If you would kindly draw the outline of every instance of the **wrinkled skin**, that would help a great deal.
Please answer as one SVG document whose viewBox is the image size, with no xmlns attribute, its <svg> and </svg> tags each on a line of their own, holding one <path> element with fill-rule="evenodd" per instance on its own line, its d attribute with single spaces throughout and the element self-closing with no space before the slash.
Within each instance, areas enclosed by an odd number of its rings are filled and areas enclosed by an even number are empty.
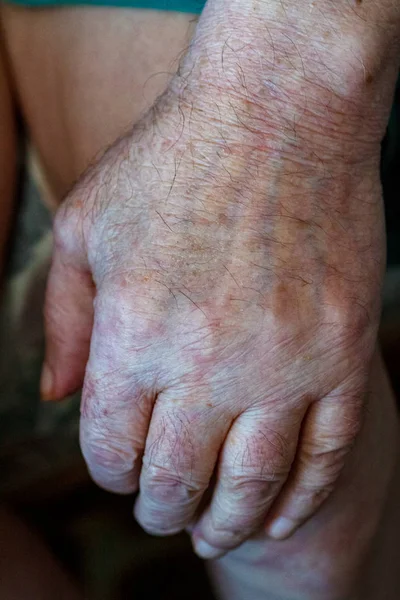
<svg viewBox="0 0 400 600">
<path fill-rule="evenodd" d="M 144 529 L 156 534 L 171 534 L 191 525 L 195 549 L 207 559 L 237 547 L 264 523 L 270 536 L 280 539 L 288 536 L 315 512 L 332 491 L 363 421 L 369 369 L 376 339 L 384 250 L 382 205 L 379 178 L 379 147 L 389 107 L 377 99 L 374 84 L 368 93 L 364 70 L 356 60 L 347 86 L 336 87 L 334 74 L 324 79 L 313 69 L 303 81 L 298 74 L 304 66 L 298 47 L 291 42 L 284 52 L 271 42 L 259 75 L 259 55 L 232 41 L 222 50 L 205 39 L 206 10 L 193 46 L 167 92 L 133 130 L 115 144 L 80 181 L 59 211 L 55 226 L 55 249 L 46 305 L 48 346 L 42 389 L 49 398 L 61 397 L 84 383 L 81 420 L 81 446 L 91 474 L 101 486 L 125 494 L 141 487 L 134 513 Z M 212 494 L 206 508 L 199 505 L 214 475 Z"/>
<path fill-rule="evenodd" d="M 289 538 L 282 541 L 271 540 L 261 532 L 239 548 L 219 560 L 208 563 L 220 600 L 227 600 L 378 600 L 397 600 L 399 596 L 400 574 L 398 569 L 400 518 L 400 479 L 398 414 L 382 363 L 376 354 L 370 372 L 369 390 L 363 426 L 334 490 L 320 510 Z"/>
</svg>

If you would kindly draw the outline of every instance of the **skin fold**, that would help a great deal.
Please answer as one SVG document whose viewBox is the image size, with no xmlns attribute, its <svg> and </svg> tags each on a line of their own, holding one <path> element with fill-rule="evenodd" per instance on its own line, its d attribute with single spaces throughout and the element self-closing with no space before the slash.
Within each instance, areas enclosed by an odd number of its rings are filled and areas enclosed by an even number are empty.
<svg viewBox="0 0 400 600">
<path fill-rule="evenodd" d="M 283 541 L 273 541 L 262 531 L 237 549 L 219 560 L 209 563 L 209 570 L 217 591 L 217 597 L 223 600 L 339 600 L 395 600 L 399 594 L 398 551 L 400 476 L 398 455 L 399 437 L 397 410 L 384 367 L 377 351 L 371 366 L 364 424 L 333 492 L 318 512 L 291 537 Z"/>
<path fill-rule="evenodd" d="M 91 474 L 105 488 L 125 494 L 141 488 L 134 515 L 145 529 L 158 535 L 172 534 L 190 525 L 197 554 L 210 559 L 237 547 L 263 526 L 270 537 L 284 540 L 308 520 L 333 492 L 365 419 L 369 379 L 379 320 L 381 283 L 385 260 L 382 198 L 379 179 L 380 142 L 384 133 L 398 64 L 399 10 L 395 4 L 348 3 L 324 4 L 209 0 L 177 74 L 150 111 L 81 178 L 59 210 L 55 225 L 55 246 L 46 302 L 47 355 L 42 378 L 42 394 L 49 399 L 61 398 L 84 383 L 81 419 L 81 446 Z M 209 504 L 198 509 L 212 478 L 214 483 Z"/>
</svg>

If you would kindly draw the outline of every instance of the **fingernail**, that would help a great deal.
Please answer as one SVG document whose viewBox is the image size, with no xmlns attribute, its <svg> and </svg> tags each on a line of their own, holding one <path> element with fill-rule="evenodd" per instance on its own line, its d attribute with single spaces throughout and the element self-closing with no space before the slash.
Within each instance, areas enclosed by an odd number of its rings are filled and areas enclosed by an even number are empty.
<svg viewBox="0 0 400 600">
<path fill-rule="evenodd" d="M 278 540 L 282 540 L 290 536 L 296 528 L 297 524 L 293 521 L 284 517 L 279 517 L 270 524 L 267 530 L 267 534 L 271 537 Z"/>
<path fill-rule="evenodd" d="M 42 370 L 40 384 L 40 391 L 42 400 L 46 401 L 54 399 L 54 393 L 53 389 L 54 379 L 53 373 L 47 363 L 44 363 Z"/>
<path fill-rule="evenodd" d="M 226 553 L 226 551 L 219 548 L 214 547 L 209 544 L 204 540 L 199 538 L 193 542 L 195 552 L 200 558 L 207 559 L 214 559 L 219 557 Z"/>
</svg>

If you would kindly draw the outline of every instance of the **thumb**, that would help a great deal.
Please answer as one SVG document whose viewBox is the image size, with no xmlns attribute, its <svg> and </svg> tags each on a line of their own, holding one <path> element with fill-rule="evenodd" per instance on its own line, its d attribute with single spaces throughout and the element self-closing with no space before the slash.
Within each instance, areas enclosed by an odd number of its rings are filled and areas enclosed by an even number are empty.
<svg viewBox="0 0 400 600">
<path fill-rule="evenodd" d="M 44 314 L 46 349 L 41 379 L 41 395 L 44 400 L 58 400 L 77 390 L 82 386 L 89 350 L 93 318 L 93 302 L 95 290 L 92 278 L 85 260 L 81 260 L 80 253 L 77 249 L 80 245 L 74 243 L 67 219 L 56 218 L 54 235 L 55 240 L 52 265 L 50 270 L 46 293 Z M 73 248 L 71 253 L 71 240 Z M 63 243 L 69 238 L 67 243 Z"/>
</svg>

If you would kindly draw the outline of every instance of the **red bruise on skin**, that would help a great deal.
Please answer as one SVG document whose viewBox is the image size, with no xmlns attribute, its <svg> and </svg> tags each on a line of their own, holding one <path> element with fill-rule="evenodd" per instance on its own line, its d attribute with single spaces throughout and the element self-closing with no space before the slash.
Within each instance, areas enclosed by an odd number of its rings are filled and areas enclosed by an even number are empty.
<svg viewBox="0 0 400 600">
<path fill-rule="evenodd" d="M 75 199 L 73 203 L 73 207 L 77 209 L 81 209 L 83 207 L 84 203 L 81 199 Z"/>
<path fill-rule="evenodd" d="M 151 275 L 144 275 L 140 277 L 140 281 L 143 283 L 147 283 L 152 280 L 152 279 Z"/>
<path fill-rule="evenodd" d="M 174 140 L 172 140 L 164 139 L 161 143 L 161 150 L 165 152 L 169 150 L 171 150 L 170 149 L 174 142 Z"/>
<path fill-rule="evenodd" d="M 228 225 L 230 221 L 230 219 L 226 213 L 226 212 L 224 213 L 219 213 L 217 219 L 218 224 L 221 225 Z"/>
</svg>

